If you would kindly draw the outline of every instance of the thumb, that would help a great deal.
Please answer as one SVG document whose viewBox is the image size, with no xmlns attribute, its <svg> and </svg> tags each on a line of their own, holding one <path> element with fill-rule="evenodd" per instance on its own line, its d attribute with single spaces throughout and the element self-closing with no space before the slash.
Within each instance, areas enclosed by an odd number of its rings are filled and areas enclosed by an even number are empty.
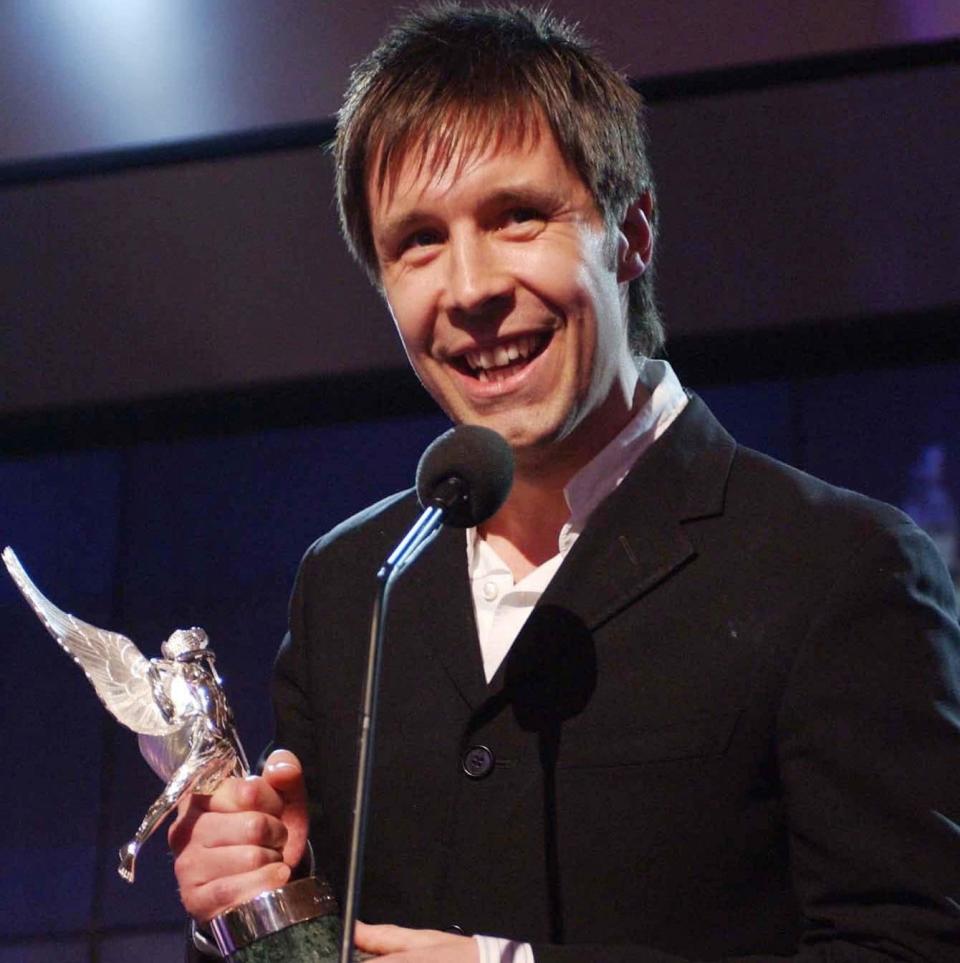
<svg viewBox="0 0 960 963">
<path fill-rule="evenodd" d="M 302 767 L 297 757 L 290 751 L 281 749 L 273 751 L 265 762 L 262 776 L 280 796 L 285 804 L 281 819 L 287 830 L 287 839 L 283 851 L 283 861 L 293 869 L 298 865 L 304 855 L 308 830 L 307 797 Z"/>
</svg>

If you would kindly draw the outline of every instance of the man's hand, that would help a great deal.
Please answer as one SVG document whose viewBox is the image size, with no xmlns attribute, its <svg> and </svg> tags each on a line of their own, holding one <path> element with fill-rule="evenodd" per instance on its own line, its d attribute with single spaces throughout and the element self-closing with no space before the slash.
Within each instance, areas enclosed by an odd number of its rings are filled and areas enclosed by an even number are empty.
<svg viewBox="0 0 960 963">
<path fill-rule="evenodd" d="M 224 781 L 212 796 L 192 795 L 181 803 L 179 814 L 168 832 L 169 845 L 175 856 L 174 868 L 182 902 L 187 912 L 201 924 L 234 905 L 285 884 L 304 855 L 307 833 L 307 804 L 301 765 L 294 754 L 280 749 L 269 756 L 262 777 L 232 778 Z"/>
<path fill-rule="evenodd" d="M 357 921 L 355 929 L 355 944 L 358 949 L 395 963 L 479 963 L 479 950 L 476 942 L 472 938 L 440 931 L 409 929 L 391 925 L 369 925 Z"/>
</svg>

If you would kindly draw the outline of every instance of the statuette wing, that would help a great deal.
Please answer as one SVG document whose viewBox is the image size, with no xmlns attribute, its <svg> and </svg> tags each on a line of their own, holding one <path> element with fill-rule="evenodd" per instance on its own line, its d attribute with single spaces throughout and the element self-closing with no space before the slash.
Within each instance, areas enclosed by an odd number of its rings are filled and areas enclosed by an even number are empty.
<svg viewBox="0 0 960 963">
<path fill-rule="evenodd" d="M 151 735 L 168 735 L 178 728 L 167 722 L 156 703 L 148 676 L 150 664 L 130 639 L 120 634 L 95 627 L 61 610 L 46 598 L 31 580 L 11 548 L 7 547 L 2 554 L 3 561 L 22 594 L 59 645 L 76 661 L 92 684 L 105 707 L 125 726 L 140 734 Z"/>
</svg>

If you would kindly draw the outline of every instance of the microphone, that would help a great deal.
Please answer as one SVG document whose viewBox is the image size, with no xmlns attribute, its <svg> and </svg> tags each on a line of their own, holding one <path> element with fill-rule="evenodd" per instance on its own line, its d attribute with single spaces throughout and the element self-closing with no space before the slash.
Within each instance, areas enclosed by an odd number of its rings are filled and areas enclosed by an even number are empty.
<svg viewBox="0 0 960 963">
<path fill-rule="evenodd" d="M 498 433 L 490 429 L 473 425 L 461 425 L 447 431 L 430 444 L 421 457 L 416 474 L 416 489 L 421 506 L 425 509 L 435 507 L 443 511 L 443 523 L 459 528 L 477 526 L 495 513 L 506 499 L 513 481 L 513 456 L 510 447 Z"/>
<path fill-rule="evenodd" d="M 495 513 L 507 498 L 513 480 L 513 454 L 506 441 L 493 430 L 474 425 L 460 425 L 446 432 L 429 445 L 421 457 L 416 474 L 416 489 L 424 512 L 387 559 L 377 576 L 382 583 L 399 575 L 433 539 L 444 524 L 462 528 L 478 525 Z"/>
<path fill-rule="evenodd" d="M 446 432 L 429 445 L 420 459 L 416 475 L 416 489 L 423 513 L 376 574 L 379 586 L 373 609 L 360 718 L 356 779 L 345 898 L 343 910 L 339 963 L 352 963 L 354 930 L 359 899 L 371 776 L 385 616 L 390 590 L 395 580 L 436 535 L 444 524 L 459 528 L 475 527 L 494 514 L 506 499 L 513 481 L 513 454 L 506 441 L 492 429 L 462 424 Z"/>
</svg>

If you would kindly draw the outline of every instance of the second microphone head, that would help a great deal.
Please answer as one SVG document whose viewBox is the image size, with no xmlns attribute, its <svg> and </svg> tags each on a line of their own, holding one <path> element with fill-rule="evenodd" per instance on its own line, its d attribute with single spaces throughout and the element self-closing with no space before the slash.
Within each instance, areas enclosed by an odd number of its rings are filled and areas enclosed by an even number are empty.
<svg viewBox="0 0 960 963">
<path fill-rule="evenodd" d="M 422 507 L 436 506 L 445 508 L 445 523 L 462 528 L 476 526 L 494 514 L 501 506 L 509 493 L 513 478 L 513 454 L 507 442 L 494 430 L 474 425 L 460 425 L 446 432 L 429 445 L 420 459 L 416 475 L 417 494 Z M 451 480 L 459 496 L 451 503 L 449 496 Z"/>
</svg>

